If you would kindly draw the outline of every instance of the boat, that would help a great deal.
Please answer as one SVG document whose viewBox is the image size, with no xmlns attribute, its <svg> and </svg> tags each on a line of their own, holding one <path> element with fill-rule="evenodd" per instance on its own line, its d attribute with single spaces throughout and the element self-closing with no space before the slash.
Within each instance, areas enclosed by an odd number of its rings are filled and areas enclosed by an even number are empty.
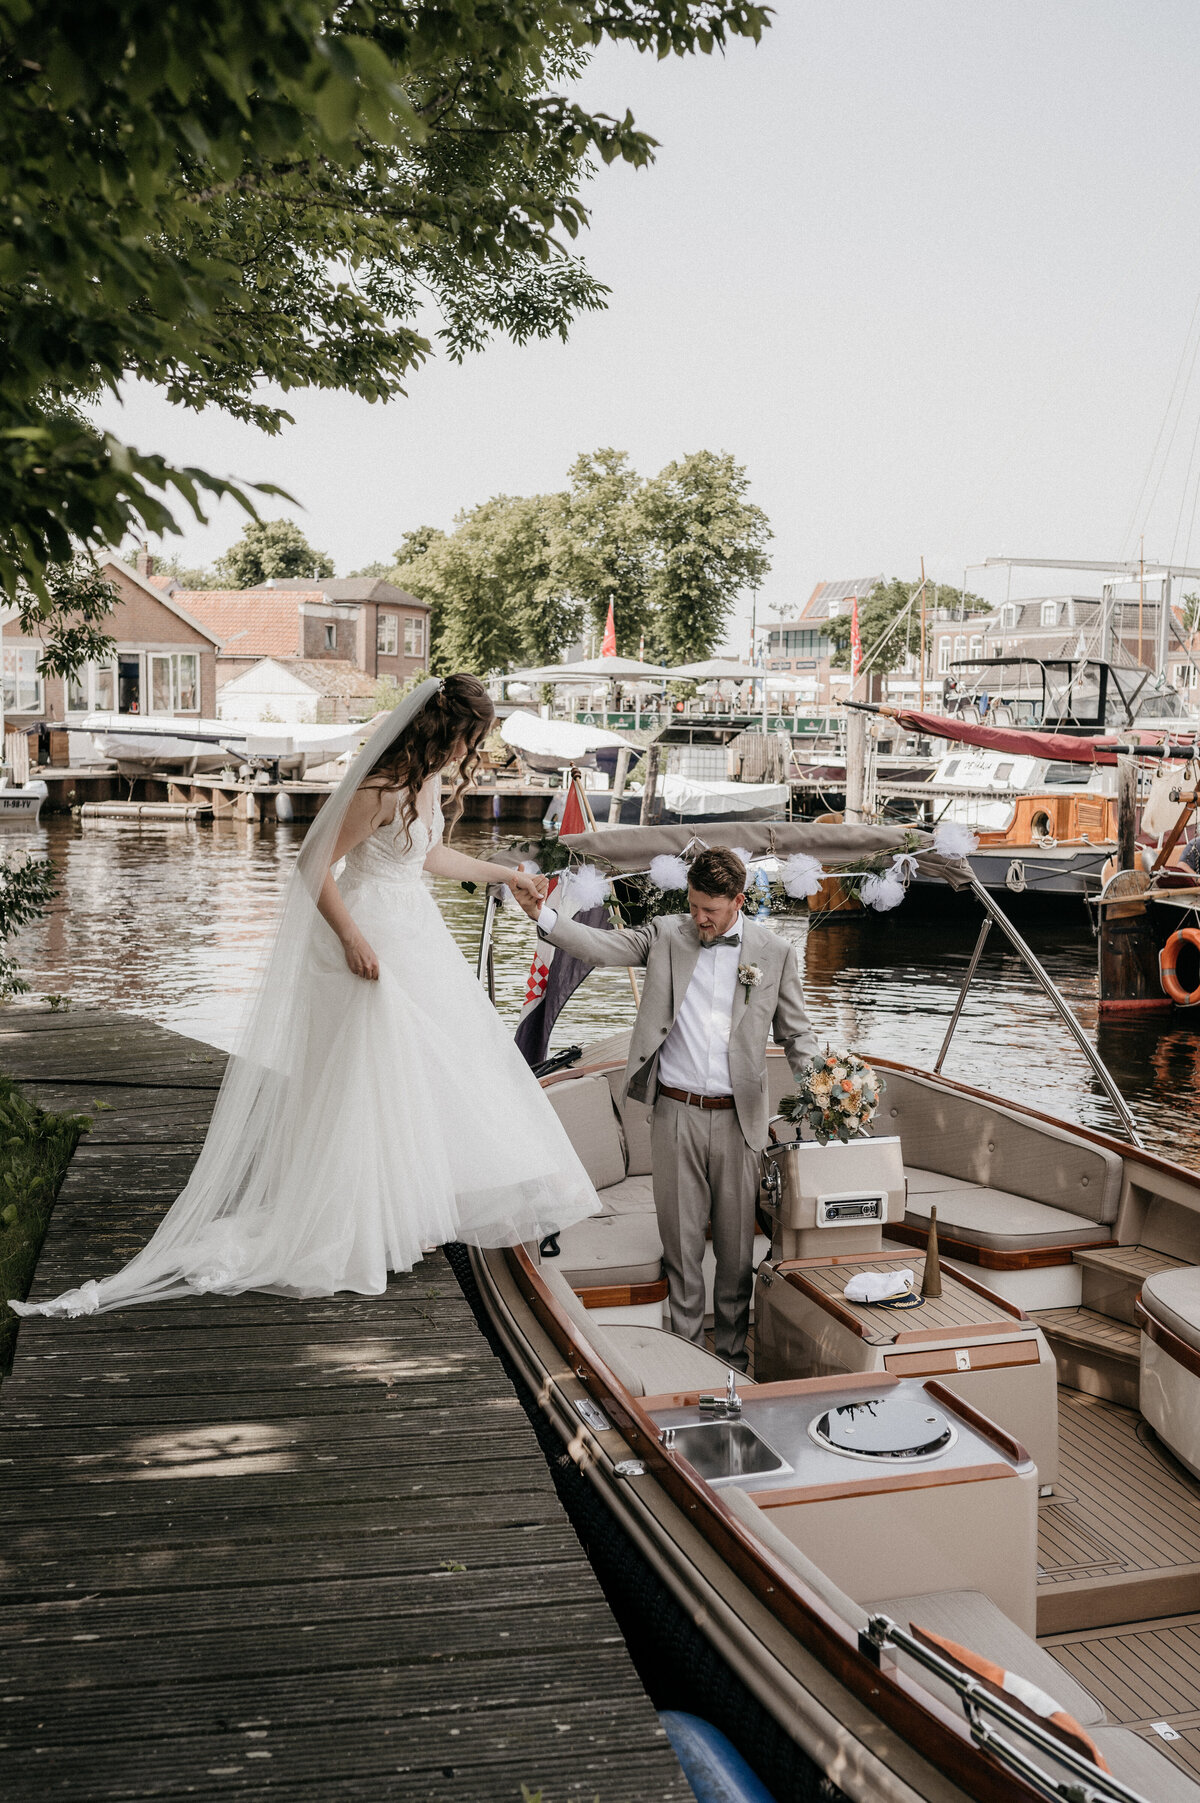
<svg viewBox="0 0 1200 1803">
<path fill-rule="evenodd" d="M 275 730 L 263 723 L 220 720 L 141 717 L 96 712 L 71 725 L 71 738 L 82 739 L 82 752 L 92 759 L 116 763 L 119 770 L 140 776 L 173 764 L 185 775 L 219 771 L 233 763 L 273 769 L 300 781 L 308 770 L 332 762 L 357 749 L 374 725 L 374 721 L 328 725 L 290 724 Z"/>
<path fill-rule="evenodd" d="M 764 1162 L 750 1374 L 667 1330 L 645 1111 L 618 1100 L 628 1035 L 616 1034 L 541 1078 L 599 1192 L 604 1213 L 536 1244 L 464 1253 L 483 1315 L 524 1390 L 556 1473 L 654 1695 L 682 1660 L 700 1713 L 728 1735 L 779 1803 L 831 1793 L 858 1803 L 1200 1803 L 1200 1176 L 1146 1150 L 1113 1079 L 1038 961 L 970 867 L 910 828 L 792 824 L 741 829 L 753 862 L 804 852 L 844 879 L 908 850 L 923 874 L 974 894 L 984 915 L 980 938 L 933 1070 L 875 1059 L 886 1084 L 873 1137 L 827 1146 L 800 1144 L 778 1116 Z M 941 1070 L 986 933 L 999 927 L 1058 1010 L 1121 1122 L 1118 1134 L 1078 1126 L 950 1079 Z M 572 833 L 563 841 L 573 860 L 609 872 L 617 892 L 658 853 L 686 850 L 687 828 Z M 902 1311 L 848 1299 L 850 1277 L 914 1274 Z M 792 1082 L 782 1054 L 769 1052 L 766 1082 L 776 1107 Z M 733 845 L 737 828 L 712 828 L 704 842 Z"/>
</svg>

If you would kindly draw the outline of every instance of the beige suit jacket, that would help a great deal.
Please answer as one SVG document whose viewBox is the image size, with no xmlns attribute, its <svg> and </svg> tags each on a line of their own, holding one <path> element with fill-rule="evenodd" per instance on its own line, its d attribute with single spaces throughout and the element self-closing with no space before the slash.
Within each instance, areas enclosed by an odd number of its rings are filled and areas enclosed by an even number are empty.
<svg viewBox="0 0 1200 1803">
<path fill-rule="evenodd" d="M 769 1033 L 784 1048 L 794 1075 L 800 1076 L 817 1052 L 817 1040 L 805 1010 L 801 974 L 795 948 L 775 932 L 746 917 L 739 963 L 757 966 L 763 975 L 757 987 L 737 986 L 729 1045 L 731 1081 L 738 1119 L 748 1144 L 757 1151 L 767 1144 L 770 1113 L 767 1094 L 766 1047 Z M 640 927 L 616 930 L 589 927 L 561 918 L 545 939 L 594 966 L 645 966 L 646 977 L 631 1041 L 622 1094 L 652 1106 L 657 1093 L 658 1053 L 673 1025 L 697 962 L 701 943 L 690 915 L 663 915 Z"/>
</svg>

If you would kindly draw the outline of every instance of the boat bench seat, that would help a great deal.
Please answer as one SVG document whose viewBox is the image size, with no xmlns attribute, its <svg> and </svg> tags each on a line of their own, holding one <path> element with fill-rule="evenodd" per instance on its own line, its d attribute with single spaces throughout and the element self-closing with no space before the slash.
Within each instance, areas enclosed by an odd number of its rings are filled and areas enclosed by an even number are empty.
<svg viewBox="0 0 1200 1803">
<path fill-rule="evenodd" d="M 667 1331 L 639 1325 L 603 1325 L 583 1305 L 557 1264 L 543 1262 L 538 1269 L 550 1292 L 584 1338 L 632 1396 L 656 1396 L 697 1389 L 724 1390 L 731 1366 L 714 1354 Z M 746 1387 L 752 1380 L 737 1372 L 738 1388 Z"/>
<path fill-rule="evenodd" d="M 1144 1278 L 1141 1289 L 1141 1303 L 1145 1311 L 1193 1349 L 1200 1352 L 1200 1266 L 1184 1266 L 1158 1272 Z"/>
<path fill-rule="evenodd" d="M 853 1600 L 770 1521 L 769 1515 L 735 1485 L 721 1490 L 722 1501 L 777 1559 L 806 1583 L 829 1608 L 856 1631 L 865 1628 L 869 1613 L 884 1613 L 904 1628 L 913 1623 L 964 1646 L 1047 1692 L 1080 1724 L 1096 1743 L 1114 1775 L 1154 1803 L 1200 1803 L 1200 1788 L 1164 1754 L 1127 1728 L 1109 1725 L 1102 1706 L 1055 1660 L 981 1592 L 951 1591 L 884 1599 L 863 1605 Z M 962 1714 L 957 1695 L 903 1653 L 897 1659 L 902 1670 L 956 1713 Z M 1017 1743 L 1057 1776 L 1067 1772 L 1026 1743 Z"/>
<path fill-rule="evenodd" d="M 1200 1379 L 1195 1364 L 1200 1351 L 1200 1266 L 1180 1266 L 1148 1274 L 1141 1280 L 1140 1305 L 1146 1319 L 1140 1319 L 1138 1400 L 1142 1415 L 1159 1437 L 1196 1477 L 1200 1477 Z"/>
<path fill-rule="evenodd" d="M 654 1284 L 662 1278 L 663 1247 L 655 1214 L 651 1213 L 607 1213 L 585 1219 L 562 1231 L 558 1236 L 560 1252 L 555 1264 L 573 1288 Z"/>
<path fill-rule="evenodd" d="M 967 1244 L 1002 1250 L 1017 1250 L 1106 1242 L 1112 1237 L 1109 1227 L 1083 1216 L 996 1188 L 975 1185 L 914 1194 L 910 1188 L 904 1219 L 907 1225 L 928 1229 L 931 1206 L 936 1205 L 939 1231 Z"/>
</svg>

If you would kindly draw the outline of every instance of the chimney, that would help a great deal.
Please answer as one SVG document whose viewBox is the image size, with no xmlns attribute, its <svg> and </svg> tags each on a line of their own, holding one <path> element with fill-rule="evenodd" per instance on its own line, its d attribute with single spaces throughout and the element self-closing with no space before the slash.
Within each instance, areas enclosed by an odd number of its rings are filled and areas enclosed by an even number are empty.
<svg viewBox="0 0 1200 1803">
<path fill-rule="evenodd" d="M 136 569 L 139 576 L 147 580 L 153 575 L 155 566 L 155 559 L 149 551 L 148 543 L 144 541 L 138 554 L 136 562 Z"/>
</svg>

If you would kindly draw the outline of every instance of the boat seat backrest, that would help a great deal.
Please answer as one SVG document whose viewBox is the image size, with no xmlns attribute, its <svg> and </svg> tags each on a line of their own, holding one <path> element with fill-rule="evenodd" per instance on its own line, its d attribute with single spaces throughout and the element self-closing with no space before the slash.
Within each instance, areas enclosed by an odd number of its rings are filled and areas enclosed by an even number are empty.
<svg viewBox="0 0 1200 1803">
<path fill-rule="evenodd" d="M 539 1274 L 553 1298 L 567 1315 L 576 1329 L 631 1395 L 640 1396 L 646 1393 L 642 1380 L 594 1316 L 585 1308 L 563 1275 L 553 1264 L 543 1261 L 539 1266 Z"/>
<path fill-rule="evenodd" d="M 624 1080 L 624 1067 L 608 1072 L 607 1077 L 615 1108 L 618 1112 L 626 1159 L 626 1175 L 631 1176 L 646 1176 L 652 1174 L 651 1135 L 651 1113 L 645 1105 L 629 1099 L 622 1103 L 618 1099 Z"/>
<path fill-rule="evenodd" d="M 603 1074 L 573 1078 L 549 1086 L 545 1091 L 593 1185 L 598 1191 L 621 1182 L 626 1175 L 625 1149 L 609 1083 Z"/>
<path fill-rule="evenodd" d="M 961 1095 L 918 1077 L 888 1071 L 875 1125 L 878 1132 L 899 1134 L 906 1164 L 1058 1208 L 1101 1224 L 1116 1221 L 1123 1177 L 1123 1162 L 1118 1154 L 1076 1140 L 1051 1125 L 1031 1120 L 996 1104 Z"/>
</svg>

